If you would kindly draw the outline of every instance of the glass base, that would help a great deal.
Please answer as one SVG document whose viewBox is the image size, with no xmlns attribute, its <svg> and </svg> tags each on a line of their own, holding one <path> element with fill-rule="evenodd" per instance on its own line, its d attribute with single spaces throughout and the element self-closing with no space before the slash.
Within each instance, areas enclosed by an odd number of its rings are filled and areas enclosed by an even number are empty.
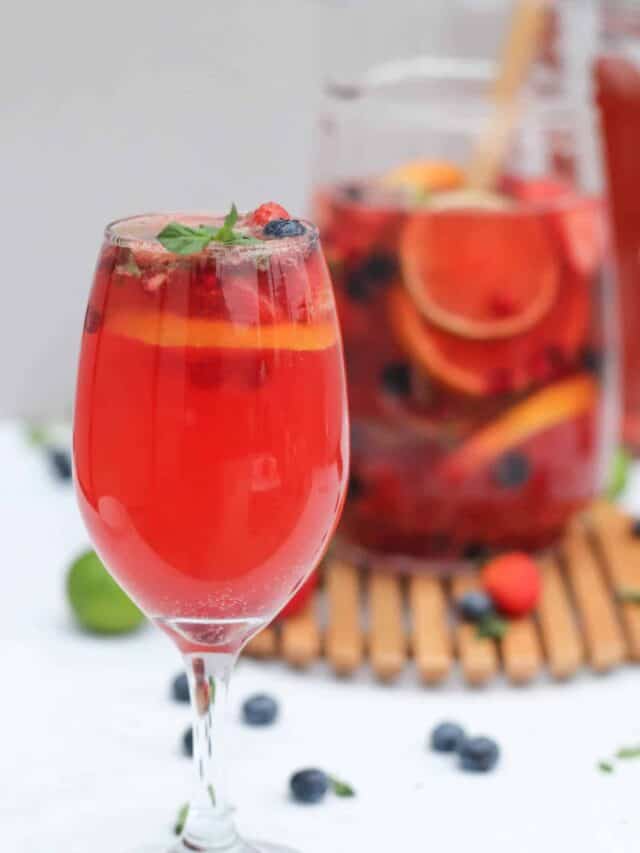
<svg viewBox="0 0 640 853">
<path fill-rule="evenodd" d="M 173 846 L 169 843 L 147 846 L 129 852 L 132 853 L 300 853 L 292 848 L 260 841 L 240 841 L 231 847 L 202 848 L 200 847 L 186 846 L 180 841 L 173 843 Z"/>
</svg>

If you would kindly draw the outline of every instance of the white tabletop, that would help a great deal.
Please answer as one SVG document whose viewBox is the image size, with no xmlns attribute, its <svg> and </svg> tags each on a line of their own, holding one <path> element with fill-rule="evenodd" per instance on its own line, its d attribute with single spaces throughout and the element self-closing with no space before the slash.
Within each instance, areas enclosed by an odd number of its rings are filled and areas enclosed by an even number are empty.
<svg viewBox="0 0 640 853">
<path fill-rule="evenodd" d="M 498 681 L 483 690 L 467 689 L 456 676 L 438 690 L 419 687 L 411 670 L 393 687 L 378 686 L 366 672 L 355 680 L 338 681 L 322 666 L 301 675 L 280 665 L 242 661 L 235 677 L 229 738 L 230 780 L 240 828 L 252 836 L 286 843 L 305 853 L 355 853 L 481 851 L 489 853 L 533 853 L 563 851 L 586 853 L 631 853 L 640 847 L 640 761 L 620 764 L 613 775 L 599 774 L 594 765 L 624 744 L 640 743 L 640 676 L 631 667 L 602 678 L 586 673 L 562 686 L 544 679 L 519 690 Z M 0 499 L 4 609 L 3 626 L 0 829 L 2 853 L 127 853 L 168 833 L 179 805 L 187 798 L 191 780 L 189 761 L 180 755 L 179 740 L 190 719 L 187 707 L 169 700 L 169 685 L 181 662 L 169 642 L 151 628 L 119 639 L 93 638 L 75 629 L 66 608 L 62 582 L 70 559 L 88 543 L 70 487 L 54 482 L 41 453 L 27 446 L 17 425 L 0 425 Z M 499 768 L 490 775 L 460 773 L 452 759 L 432 754 L 424 747 L 428 731 L 441 719 L 459 720 L 472 732 L 496 736 L 504 752 Z M 315 764 L 351 782 L 359 793 L 354 800 L 329 799 L 316 807 L 290 803 L 285 792 L 291 771 Z M 269 729 L 253 730 L 238 722 L 238 709 L 243 697 L 256 690 L 271 692 L 281 701 L 282 719 Z M 627 505 L 640 507 L 640 470 L 627 493 Z"/>
</svg>

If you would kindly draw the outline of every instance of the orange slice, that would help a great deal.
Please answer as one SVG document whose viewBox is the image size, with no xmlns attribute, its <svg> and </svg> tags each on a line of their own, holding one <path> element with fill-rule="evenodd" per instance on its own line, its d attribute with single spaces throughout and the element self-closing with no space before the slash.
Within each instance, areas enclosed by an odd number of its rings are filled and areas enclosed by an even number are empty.
<svg viewBox="0 0 640 853">
<path fill-rule="evenodd" d="M 487 208 L 481 210 L 466 208 L 419 211 L 411 217 L 401 237 L 400 252 L 404 282 L 418 309 L 433 324 L 451 333 L 468 339 L 487 340 L 512 337 L 531 328 L 548 312 L 555 299 L 559 275 L 552 243 L 544 226 L 537 216 Z"/>
<path fill-rule="evenodd" d="M 590 295 L 587 285 L 581 277 L 566 275 L 558 291 L 556 301 L 546 317 L 536 326 L 526 333 L 508 339 L 482 340 L 459 337 L 441 329 L 423 318 L 406 290 L 400 287 L 389 293 L 390 320 L 396 340 L 409 357 L 429 374 L 456 391 L 475 396 L 524 389 L 539 377 L 535 373 L 536 363 L 550 353 L 567 362 L 571 361 L 585 341 L 588 329 L 590 305 Z"/>
<path fill-rule="evenodd" d="M 465 179 L 465 174 L 459 167 L 446 161 L 422 160 L 416 160 L 403 164 L 384 175 L 381 182 L 385 186 L 392 188 L 405 188 L 425 192 L 434 192 L 453 189 L 463 186 Z"/>
<path fill-rule="evenodd" d="M 337 338 L 335 324 L 328 322 L 309 324 L 277 323 L 270 325 L 243 325 L 197 317 L 186 317 L 168 313 L 136 312 L 119 312 L 109 318 L 107 324 L 109 330 L 113 333 L 136 339 L 148 344 L 164 347 L 214 348 L 237 349 L 274 349 L 300 351 L 325 349 L 333 345 Z"/>
<path fill-rule="evenodd" d="M 462 479 L 484 464 L 545 430 L 567 421 L 573 420 L 584 413 L 594 409 L 598 400 L 598 386 L 594 379 L 586 374 L 581 374 L 548 386 L 528 397 L 479 430 L 458 449 L 447 457 L 440 471 L 447 478 Z"/>
</svg>

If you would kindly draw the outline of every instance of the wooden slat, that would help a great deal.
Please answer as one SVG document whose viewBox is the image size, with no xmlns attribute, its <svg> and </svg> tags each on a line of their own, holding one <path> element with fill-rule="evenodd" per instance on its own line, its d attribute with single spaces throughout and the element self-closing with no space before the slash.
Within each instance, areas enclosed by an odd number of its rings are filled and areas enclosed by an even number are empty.
<svg viewBox="0 0 640 853">
<path fill-rule="evenodd" d="M 325 575 L 325 585 L 328 602 L 328 621 L 325 642 L 326 655 L 335 672 L 340 675 L 348 675 L 357 669 L 362 663 L 364 652 L 364 637 L 360 619 L 360 600 L 358 571 L 355 567 L 341 561 L 333 560 L 327 567 Z"/>
<path fill-rule="evenodd" d="M 540 560 L 542 572 L 542 593 L 538 613 L 538 619 L 549 670 L 552 676 L 558 679 L 565 679 L 574 675 L 583 662 L 584 655 L 583 646 L 569 596 L 556 559 L 550 557 Z"/>
<path fill-rule="evenodd" d="M 441 682 L 448 676 L 453 660 L 452 640 L 448 623 L 448 608 L 446 598 L 440 580 L 434 577 L 416 575 L 409 580 L 409 598 L 412 622 L 412 647 L 417 669 L 423 681 L 430 684 Z"/>
<path fill-rule="evenodd" d="M 244 653 L 251 657 L 262 658 L 270 658 L 276 655 L 278 648 L 276 628 L 269 626 L 261 631 L 254 637 L 250 641 L 245 648 Z"/>
<path fill-rule="evenodd" d="M 601 672 L 609 670 L 622 662 L 626 654 L 625 644 L 610 590 L 605 580 L 603 572 L 590 545 L 582 523 L 577 523 L 568 530 L 563 543 L 563 550 L 567 572 L 581 620 L 589 661 L 593 668 Z"/>
<path fill-rule="evenodd" d="M 613 506 L 600 501 L 589 514 L 591 529 L 601 553 L 604 565 L 609 577 L 610 583 L 615 593 L 627 590 L 640 590 L 640 539 L 630 536 L 630 519 Z M 640 606 L 635 603 L 626 602 L 619 605 L 630 657 L 634 660 L 640 660 Z"/>
<path fill-rule="evenodd" d="M 316 613 L 315 602 L 311 601 L 299 615 L 284 620 L 281 629 L 281 648 L 284 659 L 293 666 L 303 668 L 308 666 L 318 658 L 321 650 L 321 635 Z"/>
<path fill-rule="evenodd" d="M 471 684 L 477 686 L 484 684 L 496 675 L 498 668 L 498 657 L 496 645 L 492 639 L 478 637 L 476 625 L 460 622 L 456 629 L 456 642 L 461 665 L 464 677 Z M 477 579 L 473 576 L 463 575 L 452 579 L 452 593 L 454 601 L 466 592 L 477 587 Z"/>
<path fill-rule="evenodd" d="M 501 645 L 504 670 L 507 677 L 512 683 L 521 684 L 529 682 L 539 673 L 542 661 L 542 653 L 535 623 L 531 618 L 510 621 L 508 628 Z"/>
<path fill-rule="evenodd" d="M 391 680 L 399 674 L 406 663 L 407 653 L 404 625 L 401 580 L 392 574 L 372 570 L 369 577 L 368 588 L 370 615 L 370 631 L 369 640 L 370 662 L 375 673 L 382 680 Z"/>
</svg>

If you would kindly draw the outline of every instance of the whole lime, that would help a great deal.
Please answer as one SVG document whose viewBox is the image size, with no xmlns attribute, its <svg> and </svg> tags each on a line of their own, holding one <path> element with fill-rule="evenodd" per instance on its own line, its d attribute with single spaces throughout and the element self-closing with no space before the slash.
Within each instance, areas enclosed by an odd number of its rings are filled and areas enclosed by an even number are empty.
<svg viewBox="0 0 640 853">
<path fill-rule="evenodd" d="M 144 615 L 113 579 L 93 550 L 88 550 L 71 563 L 67 578 L 67 596 L 75 616 L 80 624 L 89 631 L 101 634 L 120 634 L 136 630 L 144 621 Z"/>
</svg>

